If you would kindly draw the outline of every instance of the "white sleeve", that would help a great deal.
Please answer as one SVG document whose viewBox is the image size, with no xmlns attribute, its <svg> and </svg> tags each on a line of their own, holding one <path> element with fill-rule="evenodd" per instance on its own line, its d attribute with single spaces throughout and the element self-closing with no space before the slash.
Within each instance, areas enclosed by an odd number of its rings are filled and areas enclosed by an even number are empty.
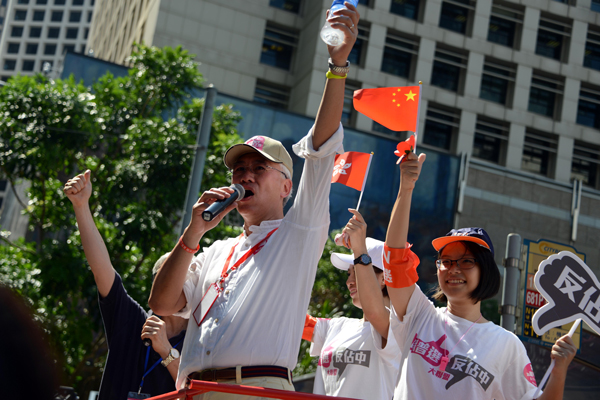
<svg viewBox="0 0 600 400">
<path fill-rule="evenodd" d="M 186 303 L 185 307 L 173 315 L 188 319 L 191 317 L 191 304 L 193 300 L 193 297 L 199 282 L 200 274 L 205 258 L 205 254 L 203 251 L 202 253 L 194 257 L 188 268 L 186 279 L 184 282 L 183 289 L 184 295 L 186 299 Z"/>
<path fill-rule="evenodd" d="M 313 334 L 313 340 L 310 347 L 310 356 L 320 356 L 321 351 L 326 339 L 329 326 L 329 319 L 317 318 L 317 322 Z"/>
<path fill-rule="evenodd" d="M 501 386 L 503 389 L 504 398 L 509 399 L 532 400 L 537 388 L 536 383 L 534 386 L 535 378 L 531 366 L 530 360 L 522 343 L 516 338 L 510 341 L 511 345 L 512 351 L 506 351 L 503 356 L 513 360 L 507 363 L 507 366 L 501 378 Z M 540 396 L 542 392 L 540 389 Z"/>
<path fill-rule="evenodd" d="M 393 333 L 400 349 L 403 350 L 406 343 L 412 339 L 412 333 L 415 329 L 415 327 L 422 318 L 424 318 L 426 313 L 436 313 L 435 307 L 422 292 L 417 284 L 412 294 L 408 304 L 406 313 L 401 322 L 392 305 L 392 310 L 390 314 L 390 329 Z"/>
<path fill-rule="evenodd" d="M 375 349 L 379 355 L 384 361 L 389 366 L 398 370 L 400 366 L 401 351 L 399 347 L 395 337 L 392 331 L 392 327 L 390 323 L 388 330 L 388 335 L 386 346 L 382 347 L 383 338 L 371 324 L 371 331 Z"/>
<path fill-rule="evenodd" d="M 305 159 L 302 174 L 293 205 L 285 216 L 285 220 L 294 224 L 306 227 L 319 227 L 329 223 L 329 197 L 334 160 L 337 152 L 343 152 L 343 129 L 340 123 L 338 130 L 317 150 L 313 149 L 312 138 L 313 126 L 307 135 L 294 145 L 293 149 L 297 156 Z"/>
</svg>

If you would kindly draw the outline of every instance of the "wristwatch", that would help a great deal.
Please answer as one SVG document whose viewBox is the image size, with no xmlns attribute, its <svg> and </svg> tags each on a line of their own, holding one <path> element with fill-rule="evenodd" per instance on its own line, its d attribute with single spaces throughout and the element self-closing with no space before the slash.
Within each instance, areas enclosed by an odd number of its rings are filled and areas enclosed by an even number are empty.
<svg viewBox="0 0 600 400">
<path fill-rule="evenodd" d="M 174 360 L 180 357 L 180 354 L 178 350 L 174 348 L 171 348 L 167 357 L 161 361 L 161 364 L 165 367 L 166 367 Z"/>
<path fill-rule="evenodd" d="M 354 265 L 358 264 L 367 265 L 371 264 L 372 262 L 371 257 L 367 254 L 363 254 L 354 260 Z"/>
<path fill-rule="evenodd" d="M 350 63 L 347 59 L 345 66 L 336 66 L 333 62 L 331 58 L 329 58 L 328 61 L 329 70 L 336 73 L 341 74 L 347 74 L 349 71 L 350 67 Z"/>
</svg>

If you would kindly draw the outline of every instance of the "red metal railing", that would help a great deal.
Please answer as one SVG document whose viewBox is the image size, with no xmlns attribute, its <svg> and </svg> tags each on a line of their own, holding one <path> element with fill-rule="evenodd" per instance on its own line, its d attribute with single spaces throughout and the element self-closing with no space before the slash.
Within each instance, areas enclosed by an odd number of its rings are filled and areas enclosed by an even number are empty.
<svg viewBox="0 0 600 400">
<path fill-rule="evenodd" d="M 148 400 L 170 400 L 179 399 L 192 400 L 193 396 L 209 392 L 218 392 L 245 395 L 268 398 L 288 400 L 328 400 L 332 398 L 328 396 L 311 394 L 274 389 L 270 389 L 250 386 L 228 384 L 195 380 L 191 380 L 188 388 L 152 397 Z M 355 400 L 347 398 L 337 397 L 338 400 Z"/>
</svg>

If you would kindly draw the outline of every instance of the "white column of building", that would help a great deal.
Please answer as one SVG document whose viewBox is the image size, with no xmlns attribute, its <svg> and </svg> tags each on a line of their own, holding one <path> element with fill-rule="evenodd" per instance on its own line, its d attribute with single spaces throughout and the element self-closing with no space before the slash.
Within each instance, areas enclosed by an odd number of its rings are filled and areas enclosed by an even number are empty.
<svg viewBox="0 0 600 400">
<path fill-rule="evenodd" d="M 422 81 L 424 86 L 427 87 L 431 81 L 431 77 L 436 46 L 435 41 L 425 38 L 421 37 L 419 44 L 419 52 L 415 72 L 415 81 Z"/>
<path fill-rule="evenodd" d="M 520 48 L 522 52 L 529 53 L 535 53 L 536 43 L 539 24 L 540 10 L 534 8 L 526 7 L 523 22 L 521 40 L 521 44 Z"/>
<path fill-rule="evenodd" d="M 523 125 L 512 123 L 510 127 L 508 138 L 508 142 L 506 160 L 506 167 L 513 170 L 520 170 L 522 161 L 523 148 L 525 136 L 525 126 Z"/>
<path fill-rule="evenodd" d="M 555 172 L 554 176 L 556 180 L 560 182 L 569 183 L 571 175 L 571 169 L 572 159 L 574 144 L 574 138 L 563 135 L 558 136 L 558 146 L 556 158 Z"/>
<path fill-rule="evenodd" d="M 456 144 L 456 154 L 470 154 L 472 150 L 474 139 L 477 116 L 475 113 L 463 110 L 461 113 L 459 129 L 458 136 Z"/>
</svg>

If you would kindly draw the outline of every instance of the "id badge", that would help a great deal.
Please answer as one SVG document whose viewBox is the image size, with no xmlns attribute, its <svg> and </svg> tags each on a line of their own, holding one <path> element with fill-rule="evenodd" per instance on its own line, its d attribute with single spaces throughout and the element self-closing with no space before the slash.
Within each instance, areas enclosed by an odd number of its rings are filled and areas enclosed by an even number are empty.
<svg viewBox="0 0 600 400">
<path fill-rule="evenodd" d="M 207 290 L 203 296 L 199 304 L 193 313 L 193 316 L 198 326 L 200 326 L 203 321 L 214 303 L 218 297 L 221 291 L 216 283 L 214 283 L 209 286 Z"/>
<path fill-rule="evenodd" d="M 128 394 L 127 400 L 128 400 L 147 399 L 151 397 L 149 394 L 133 392 L 131 390 Z"/>
</svg>

